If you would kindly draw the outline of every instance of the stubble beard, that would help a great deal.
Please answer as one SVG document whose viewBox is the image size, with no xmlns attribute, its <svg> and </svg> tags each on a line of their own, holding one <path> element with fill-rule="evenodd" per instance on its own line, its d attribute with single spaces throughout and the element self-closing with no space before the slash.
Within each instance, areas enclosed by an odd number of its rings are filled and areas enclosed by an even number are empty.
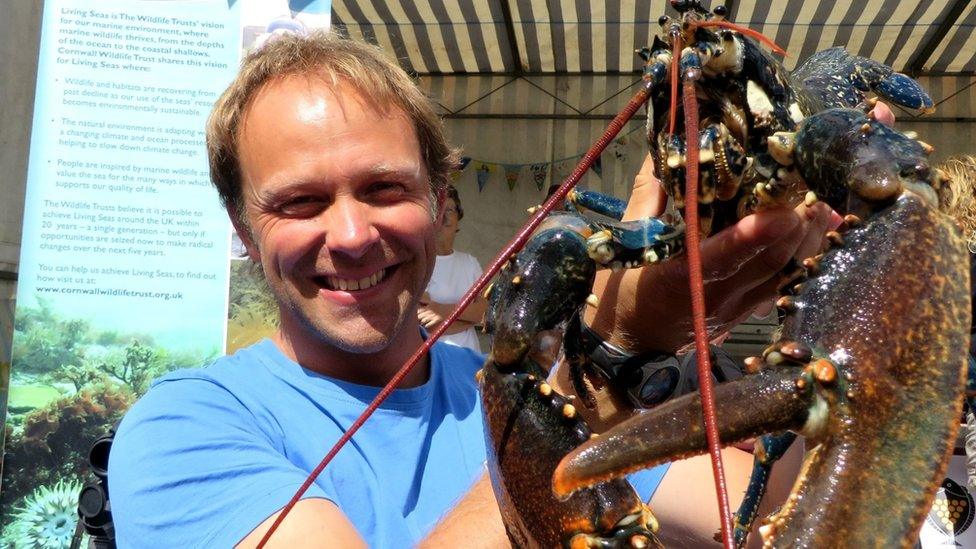
<svg viewBox="0 0 976 549">
<path fill-rule="evenodd" d="M 300 330 L 311 337 L 314 342 L 323 346 L 333 348 L 348 354 L 363 355 L 378 354 L 390 348 L 404 329 L 408 329 L 409 312 L 414 311 L 412 317 L 416 320 L 416 312 L 419 302 L 419 294 L 414 292 L 398 316 L 389 330 L 373 330 L 374 334 L 367 338 L 355 339 L 344 334 L 344 330 L 329 329 L 330 320 L 310 317 L 310 312 L 294 300 L 280 294 L 278 289 L 273 288 L 282 315 L 286 314 L 296 321 Z M 347 320 L 335 319 L 335 324 L 344 324 Z M 354 331 L 359 329 L 352 327 Z"/>
</svg>

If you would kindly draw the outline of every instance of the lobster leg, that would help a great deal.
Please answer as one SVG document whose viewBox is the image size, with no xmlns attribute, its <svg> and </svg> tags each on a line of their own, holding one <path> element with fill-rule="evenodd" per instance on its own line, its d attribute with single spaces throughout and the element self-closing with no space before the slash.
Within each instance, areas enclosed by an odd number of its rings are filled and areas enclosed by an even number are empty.
<svg viewBox="0 0 976 549">
<path fill-rule="evenodd" d="M 773 466 L 787 451 L 792 445 L 798 436 L 790 430 L 776 435 L 764 435 L 757 440 L 754 452 L 754 463 L 748 486 L 742 501 L 735 515 L 734 539 L 737 547 L 744 547 L 749 533 L 758 514 L 759 506 L 764 496 Z"/>
<path fill-rule="evenodd" d="M 568 198 L 575 206 L 604 215 L 618 221 L 622 219 L 627 203 L 616 197 L 583 189 L 575 189 L 569 194 Z"/>
</svg>

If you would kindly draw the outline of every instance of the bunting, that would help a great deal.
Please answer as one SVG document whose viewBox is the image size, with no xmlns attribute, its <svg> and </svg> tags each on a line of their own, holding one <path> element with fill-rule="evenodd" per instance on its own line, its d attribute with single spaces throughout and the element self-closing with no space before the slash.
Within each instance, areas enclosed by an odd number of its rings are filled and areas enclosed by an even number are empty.
<svg viewBox="0 0 976 549">
<path fill-rule="evenodd" d="M 479 192 L 481 192 L 487 183 L 490 175 L 493 170 L 491 166 L 487 163 L 480 163 L 477 169 L 477 181 Z"/>
<path fill-rule="evenodd" d="M 536 185 L 538 190 L 542 191 L 548 175 L 549 168 L 549 164 L 545 163 L 540 164 L 533 164 L 530 166 L 530 170 L 533 180 Z"/>
<path fill-rule="evenodd" d="M 479 160 L 466 156 L 461 158 L 450 174 L 452 180 L 457 181 L 470 166 L 474 166 L 476 179 L 480 193 L 495 174 L 502 174 L 509 190 L 513 192 L 524 171 L 539 191 L 543 191 L 549 178 L 554 183 L 561 182 L 569 176 L 584 154 L 582 153 L 574 156 L 558 159 L 551 162 L 517 164 L 507 163 L 497 163 Z M 639 125 L 628 133 L 615 139 L 605 151 L 607 157 L 614 161 L 626 161 L 629 141 L 627 135 L 643 128 Z M 603 156 L 597 158 L 590 168 L 602 180 Z"/>
<path fill-rule="evenodd" d="M 508 187 L 510 191 L 514 191 L 520 173 L 521 165 L 506 164 L 504 167 L 505 177 Z"/>
<path fill-rule="evenodd" d="M 465 169 L 472 159 L 469 157 L 461 157 L 458 163 L 452 170 L 450 176 L 453 182 L 457 182 L 460 177 Z"/>
</svg>

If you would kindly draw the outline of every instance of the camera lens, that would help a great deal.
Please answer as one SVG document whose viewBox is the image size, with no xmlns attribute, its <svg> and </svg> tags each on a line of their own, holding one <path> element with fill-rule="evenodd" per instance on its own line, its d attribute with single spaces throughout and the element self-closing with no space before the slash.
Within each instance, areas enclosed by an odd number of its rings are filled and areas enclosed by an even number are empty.
<svg viewBox="0 0 976 549">
<path fill-rule="evenodd" d="M 113 434 L 108 434 L 100 437 L 94 442 L 89 452 L 89 463 L 92 473 L 101 478 L 106 478 L 109 458 L 109 454 L 113 440 Z"/>
<path fill-rule="evenodd" d="M 659 368 L 648 375 L 645 371 L 644 379 L 637 391 L 638 398 L 644 407 L 649 407 L 657 405 L 669 399 L 673 394 L 680 379 L 680 373 L 677 367 L 671 366 L 665 366 Z"/>
<path fill-rule="evenodd" d="M 99 526 L 112 516 L 106 513 L 107 499 L 105 492 L 99 484 L 94 482 L 84 485 L 79 496 L 78 511 L 79 515 L 86 519 L 87 523 L 93 526 Z"/>
</svg>

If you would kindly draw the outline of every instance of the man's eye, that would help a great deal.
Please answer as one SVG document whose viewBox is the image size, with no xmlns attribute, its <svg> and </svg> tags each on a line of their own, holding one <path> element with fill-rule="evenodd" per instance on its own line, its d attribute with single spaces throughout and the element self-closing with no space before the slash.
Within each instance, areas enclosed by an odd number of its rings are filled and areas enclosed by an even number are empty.
<svg viewBox="0 0 976 549">
<path fill-rule="evenodd" d="M 304 197 L 299 197 L 287 200 L 279 205 L 278 209 L 283 215 L 296 217 L 311 216 L 316 215 L 325 205 L 324 201 L 317 197 L 308 196 Z"/>
<path fill-rule="evenodd" d="M 403 184 L 395 182 L 382 181 L 384 182 L 377 182 L 370 185 L 369 191 L 371 195 L 384 199 L 392 199 L 401 196 L 405 193 L 405 188 Z"/>
</svg>

